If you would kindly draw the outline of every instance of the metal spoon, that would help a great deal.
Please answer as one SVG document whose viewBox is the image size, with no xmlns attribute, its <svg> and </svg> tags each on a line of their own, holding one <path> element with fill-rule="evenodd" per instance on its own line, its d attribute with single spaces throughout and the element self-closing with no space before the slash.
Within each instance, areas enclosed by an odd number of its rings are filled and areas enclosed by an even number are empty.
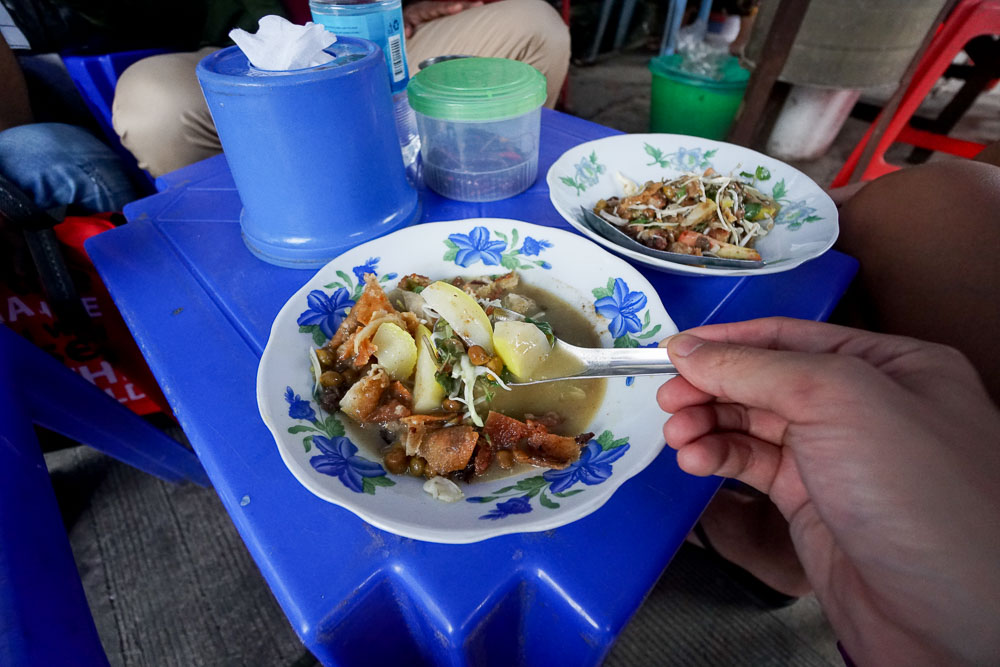
<svg viewBox="0 0 1000 667">
<path fill-rule="evenodd" d="M 523 381 L 506 382 L 508 386 L 523 386 L 570 379 L 669 374 L 677 375 L 676 369 L 670 361 L 666 348 L 586 348 L 572 345 L 556 337 L 555 342 L 549 357 L 540 370 L 542 374 Z M 508 320 L 524 320 L 525 316 L 504 308 L 494 307 L 490 313 L 495 321 Z"/>
<path fill-rule="evenodd" d="M 612 242 L 639 253 L 658 259 L 688 265 L 751 269 L 765 267 L 765 261 L 727 259 L 709 256 L 700 256 L 656 250 L 640 243 L 623 232 L 610 222 L 601 217 L 588 208 L 581 206 L 584 216 L 584 221 L 587 227 Z"/>
<path fill-rule="evenodd" d="M 663 348 L 585 348 L 572 345 L 557 338 L 551 355 L 559 355 L 558 373 L 551 376 L 533 377 L 529 380 L 508 382 L 508 386 L 523 386 L 570 379 L 649 375 L 677 375 L 676 367 L 670 362 L 667 350 Z"/>
</svg>

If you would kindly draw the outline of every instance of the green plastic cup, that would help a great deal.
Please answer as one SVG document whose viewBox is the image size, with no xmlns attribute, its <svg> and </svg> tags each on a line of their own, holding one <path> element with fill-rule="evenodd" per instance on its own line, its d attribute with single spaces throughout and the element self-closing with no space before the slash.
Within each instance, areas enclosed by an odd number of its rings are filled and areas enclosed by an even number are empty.
<svg viewBox="0 0 1000 667">
<path fill-rule="evenodd" d="M 725 60 L 720 70 L 720 79 L 714 79 L 682 71 L 680 67 L 683 57 L 680 53 L 652 59 L 649 64 L 652 77 L 650 116 L 650 128 L 652 132 L 683 134 L 712 139 L 724 139 L 739 108 L 751 73 L 741 67 L 737 58 L 731 57 Z"/>
</svg>

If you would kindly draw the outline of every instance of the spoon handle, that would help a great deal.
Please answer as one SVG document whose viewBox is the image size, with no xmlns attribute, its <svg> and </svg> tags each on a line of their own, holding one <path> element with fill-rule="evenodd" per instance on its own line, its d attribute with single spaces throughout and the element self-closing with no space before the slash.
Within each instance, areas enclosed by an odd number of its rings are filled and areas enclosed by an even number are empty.
<svg viewBox="0 0 1000 667">
<path fill-rule="evenodd" d="M 608 377 L 642 375 L 677 374 L 676 368 L 671 362 L 666 348 L 583 348 L 569 345 L 560 341 L 560 345 L 564 345 L 568 352 L 572 352 L 587 367 L 575 377 Z"/>
<path fill-rule="evenodd" d="M 676 367 L 670 362 L 667 350 L 663 348 L 589 348 L 578 347 L 557 339 L 556 346 L 563 354 L 572 358 L 573 362 L 565 366 L 565 372 L 560 375 L 510 383 L 511 386 L 527 385 L 568 379 L 650 375 L 677 375 Z"/>
</svg>

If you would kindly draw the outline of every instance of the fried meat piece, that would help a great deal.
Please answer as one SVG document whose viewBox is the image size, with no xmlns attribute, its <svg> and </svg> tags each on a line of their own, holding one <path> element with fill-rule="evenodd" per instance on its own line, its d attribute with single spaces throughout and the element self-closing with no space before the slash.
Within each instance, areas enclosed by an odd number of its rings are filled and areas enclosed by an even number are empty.
<svg viewBox="0 0 1000 667">
<path fill-rule="evenodd" d="M 341 323 L 333 338 L 328 342 L 327 346 L 331 351 L 335 350 L 360 326 L 368 325 L 376 312 L 395 313 L 396 311 L 390 303 L 375 274 L 364 273 L 365 288 L 355 304 Z"/>
<path fill-rule="evenodd" d="M 349 417 L 359 423 L 365 423 L 379 406 L 383 394 L 390 384 L 390 379 L 383 369 L 373 366 L 367 375 L 362 377 L 346 391 L 340 402 L 340 409 Z"/>
<path fill-rule="evenodd" d="M 512 450 L 515 461 L 541 466 L 556 468 L 564 468 L 579 458 L 582 435 L 576 438 L 549 433 L 546 423 L 553 423 L 559 417 L 553 413 L 545 415 L 546 421 L 531 419 L 526 423 L 502 414 L 490 411 L 483 429 L 487 440 L 495 450 L 504 449 Z M 587 437 L 582 442 L 588 441 L 591 434 L 583 434 Z"/>
<path fill-rule="evenodd" d="M 445 475 L 451 472 L 462 470 L 466 467 L 472 457 L 480 434 L 470 425 L 457 425 L 429 431 L 422 439 L 419 446 L 418 453 L 426 460 L 428 469 L 437 474 Z"/>
<path fill-rule="evenodd" d="M 576 439 L 577 438 L 549 433 L 536 430 L 529 436 L 527 443 L 528 447 L 541 453 L 545 459 L 561 463 L 560 467 L 564 467 L 579 458 L 581 448 Z"/>
<path fill-rule="evenodd" d="M 431 431 L 443 428 L 456 415 L 452 414 L 431 415 L 421 414 L 415 414 L 400 419 L 400 423 L 407 429 L 401 438 L 408 456 L 416 455 L 425 436 Z"/>
<path fill-rule="evenodd" d="M 411 273 L 401 278 L 397 284 L 397 288 L 406 291 L 413 291 L 415 287 L 425 287 L 431 284 L 433 282 L 426 276 L 415 273 Z"/>
<path fill-rule="evenodd" d="M 514 272 L 510 272 L 494 279 L 486 276 L 466 280 L 457 276 L 451 283 L 477 299 L 490 300 L 499 299 L 516 288 L 519 283 L 519 276 Z"/>
<path fill-rule="evenodd" d="M 482 446 L 486 443 L 481 443 L 476 448 L 474 460 L 474 475 L 482 475 L 489 467 L 493 458 L 493 452 L 490 446 Z"/>
<path fill-rule="evenodd" d="M 537 431 L 529 437 L 527 441 L 513 450 L 514 461 L 521 463 L 526 463 L 537 466 L 561 469 L 578 460 L 582 447 L 592 438 L 593 433 L 579 434 L 576 438 Z"/>
<path fill-rule="evenodd" d="M 525 423 L 513 418 L 491 410 L 484 424 L 483 431 L 494 450 L 512 449 L 519 443 L 530 435 L 531 430 Z"/>
</svg>

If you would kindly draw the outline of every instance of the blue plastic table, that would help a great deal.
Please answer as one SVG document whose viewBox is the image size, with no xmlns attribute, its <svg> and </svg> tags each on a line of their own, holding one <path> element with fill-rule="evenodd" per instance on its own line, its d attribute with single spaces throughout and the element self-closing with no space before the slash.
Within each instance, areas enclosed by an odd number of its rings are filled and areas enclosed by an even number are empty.
<svg viewBox="0 0 1000 667">
<path fill-rule="evenodd" d="M 259 568 L 303 642 L 324 664 L 579 665 L 599 663 L 647 594 L 718 487 L 719 479 L 689 477 L 677 468 L 673 451 L 668 449 L 597 512 L 565 527 L 543 533 L 510 535 L 470 545 L 440 545 L 401 538 L 369 526 L 349 512 L 312 495 L 286 469 L 255 405 L 255 375 L 274 315 L 311 274 L 268 265 L 252 257 L 240 239 L 238 220 L 241 205 L 223 156 L 169 174 L 157 184 L 165 191 L 127 206 L 130 224 L 90 239 L 87 248 Z M 754 278 L 689 278 L 645 270 L 679 328 L 778 314 L 815 320 L 827 318 L 857 269 L 855 260 L 833 251 L 792 271 Z M 549 203 L 543 174 L 561 153 L 579 143 L 615 133 L 610 129 L 548 110 L 543 114 L 539 179 L 529 191 L 508 201 L 470 205 L 424 193 L 422 222 L 482 216 L 509 217 L 570 229 Z"/>
</svg>

